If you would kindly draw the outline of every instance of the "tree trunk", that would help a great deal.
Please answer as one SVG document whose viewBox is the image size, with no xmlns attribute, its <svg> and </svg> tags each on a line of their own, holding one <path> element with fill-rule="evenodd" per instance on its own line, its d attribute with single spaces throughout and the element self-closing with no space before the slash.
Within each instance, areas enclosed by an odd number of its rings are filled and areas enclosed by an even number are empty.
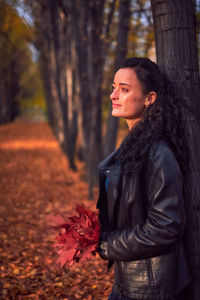
<svg viewBox="0 0 200 300">
<path fill-rule="evenodd" d="M 47 1 L 40 1 L 37 6 L 34 7 L 33 12 L 35 20 L 36 36 L 35 44 L 40 54 L 40 68 L 44 85 L 45 97 L 47 106 L 47 110 L 48 120 L 57 139 L 58 139 L 59 143 L 63 143 L 63 131 L 62 116 L 60 108 L 59 100 L 58 100 L 55 82 L 55 73 L 54 50 L 54 45 L 52 29 L 51 16 L 51 11 Z M 42 21 L 45 17 L 45 22 Z"/>
<path fill-rule="evenodd" d="M 73 36 L 75 43 L 77 67 L 78 81 L 80 92 L 79 106 L 80 106 L 83 135 L 83 139 L 84 159 L 86 163 L 87 172 L 89 187 L 89 198 L 92 198 L 93 186 L 97 184 L 98 179 L 97 174 L 97 166 L 102 157 L 102 144 L 101 103 L 102 74 L 104 61 L 102 54 L 104 49 L 103 44 L 102 34 L 104 15 L 104 1 L 92 1 L 84 2 L 76 0 L 76 1 L 63 1 L 63 4 L 66 9 L 70 11 Z"/>
<path fill-rule="evenodd" d="M 117 46 L 115 62 L 115 71 L 117 70 L 120 64 L 121 63 L 122 63 L 126 56 L 127 50 L 128 35 L 130 18 L 131 14 L 130 9 L 131 0 L 124 1 L 126 0 L 121 0 L 120 2 L 119 13 L 119 26 L 117 40 Z M 114 117 L 112 117 L 112 108 L 110 107 L 109 115 L 107 125 L 105 140 L 104 145 L 104 157 L 105 157 L 115 149 L 117 137 L 118 125 L 118 118 Z"/>
<path fill-rule="evenodd" d="M 67 141 L 68 147 L 67 145 L 68 158 L 74 166 L 75 171 L 76 167 L 74 160 L 74 156 L 76 151 L 76 145 L 78 130 L 78 100 L 79 90 L 76 71 L 76 65 L 75 46 L 72 34 L 72 28 L 69 14 L 65 13 L 66 36 L 66 40 L 67 50 L 66 54 L 67 60 L 67 66 L 65 72 L 65 76 L 67 85 L 68 105 L 68 129 L 69 129 L 67 137 Z"/>
<path fill-rule="evenodd" d="M 154 27 L 156 40 L 157 60 L 159 66 L 168 76 L 183 92 L 184 98 L 187 104 L 195 110 L 199 112 L 200 90 L 200 82 L 198 66 L 198 60 L 196 40 L 195 17 L 192 0 L 178 0 L 174 1 L 158 0 L 151 0 L 154 23 Z M 200 144 L 199 140 L 200 134 L 200 125 L 199 118 L 187 114 L 186 119 L 188 131 L 188 140 L 190 148 L 190 154 L 189 163 L 190 171 L 186 179 L 184 190 L 186 205 L 187 221 L 185 237 L 185 245 L 192 276 L 192 282 L 184 294 L 185 300 L 200 300 L 200 242 L 200 166 L 200 161 L 199 157 L 200 149 Z"/>
<path fill-rule="evenodd" d="M 38 31 L 37 38 L 38 38 L 37 47 L 41 55 L 41 68 L 43 76 L 49 120 L 55 134 L 63 150 L 67 155 L 69 165 L 72 169 L 76 170 L 75 159 L 74 161 L 77 133 L 77 108 L 75 104 L 70 105 L 70 112 L 68 102 L 73 103 L 72 99 L 68 97 L 67 69 L 69 64 L 70 59 L 68 56 L 68 40 L 67 16 L 63 14 L 59 3 L 48 0 L 49 1 L 40 1 L 40 2 L 35 13 L 36 17 L 36 27 Z M 44 16 L 46 17 L 44 23 L 43 20 Z M 73 98 L 73 93 L 69 95 Z"/>
</svg>

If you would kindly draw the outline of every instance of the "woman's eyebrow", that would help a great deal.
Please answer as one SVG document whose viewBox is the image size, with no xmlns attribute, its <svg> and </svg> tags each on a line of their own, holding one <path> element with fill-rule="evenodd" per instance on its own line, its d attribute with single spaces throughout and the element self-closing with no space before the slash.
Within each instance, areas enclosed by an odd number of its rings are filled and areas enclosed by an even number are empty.
<svg viewBox="0 0 200 300">
<path fill-rule="evenodd" d="M 121 85 L 132 86 L 126 83 L 119 83 L 119 85 Z M 112 83 L 115 84 L 115 82 Z"/>
<path fill-rule="evenodd" d="M 125 83 L 119 83 L 119 85 L 123 85 L 130 86 L 129 84 Z"/>
</svg>

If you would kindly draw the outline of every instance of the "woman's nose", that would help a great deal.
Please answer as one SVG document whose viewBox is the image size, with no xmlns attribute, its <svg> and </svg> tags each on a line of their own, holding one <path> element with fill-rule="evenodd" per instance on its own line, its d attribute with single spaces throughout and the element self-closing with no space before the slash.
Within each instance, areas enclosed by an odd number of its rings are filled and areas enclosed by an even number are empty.
<svg viewBox="0 0 200 300">
<path fill-rule="evenodd" d="M 114 89 L 111 94 L 110 97 L 111 100 L 117 100 L 119 97 L 117 89 Z"/>
</svg>

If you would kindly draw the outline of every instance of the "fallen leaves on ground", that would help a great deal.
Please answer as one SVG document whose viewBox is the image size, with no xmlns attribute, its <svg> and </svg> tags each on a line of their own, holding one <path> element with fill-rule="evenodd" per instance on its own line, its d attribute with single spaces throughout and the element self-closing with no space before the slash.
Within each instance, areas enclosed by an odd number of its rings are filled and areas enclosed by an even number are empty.
<svg viewBox="0 0 200 300">
<path fill-rule="evenodd" d="M 95 192 L 95 198 L 92 202 L 87 200 L 87 184 L 80 179 L 84 167 L 78 162 L 78 173 L 70 170 L 65 156 L 58 145 L 47 123 L 27 123 L 19 122 L 0 126 L 0 228 L 1 232 L 0 241 L 0 299 L 36 300 L 43 299 L 62 299 L 71 300 L 75 299 L 88 300 L 100 300 L 107 299 L 111 289 L 113 278 L 113 271 L 107 272 L 107 264 L 98 255 L 92 260 L 73 265 L 70 269 L 65 267 L 61 269 L 56 262 L 57 256 L 52 246 L 56 232 L 47 230 L 44 225 L 44 221 L 49 214 L 71 214 L 74 210 L 76 205 L 82 203 L 91 209 L 95 210 L 97 195 L 97 188 Z"/>
</svg>

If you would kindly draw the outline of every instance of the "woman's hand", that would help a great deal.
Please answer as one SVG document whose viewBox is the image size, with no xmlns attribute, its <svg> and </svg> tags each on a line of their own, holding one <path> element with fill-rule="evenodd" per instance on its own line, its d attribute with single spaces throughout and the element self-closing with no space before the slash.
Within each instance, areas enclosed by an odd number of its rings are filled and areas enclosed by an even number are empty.
<svg viewBox="0 0 200 300">
<path fill-rule="evenodd" d="M 101 233 L 98 245 L 97 246 L 97 250 L 101 258 L 107 260 L 108 258 L 108 243 L 106 238 L 107 234 L 108 233 L 105 232 Z"/>
</svg>

